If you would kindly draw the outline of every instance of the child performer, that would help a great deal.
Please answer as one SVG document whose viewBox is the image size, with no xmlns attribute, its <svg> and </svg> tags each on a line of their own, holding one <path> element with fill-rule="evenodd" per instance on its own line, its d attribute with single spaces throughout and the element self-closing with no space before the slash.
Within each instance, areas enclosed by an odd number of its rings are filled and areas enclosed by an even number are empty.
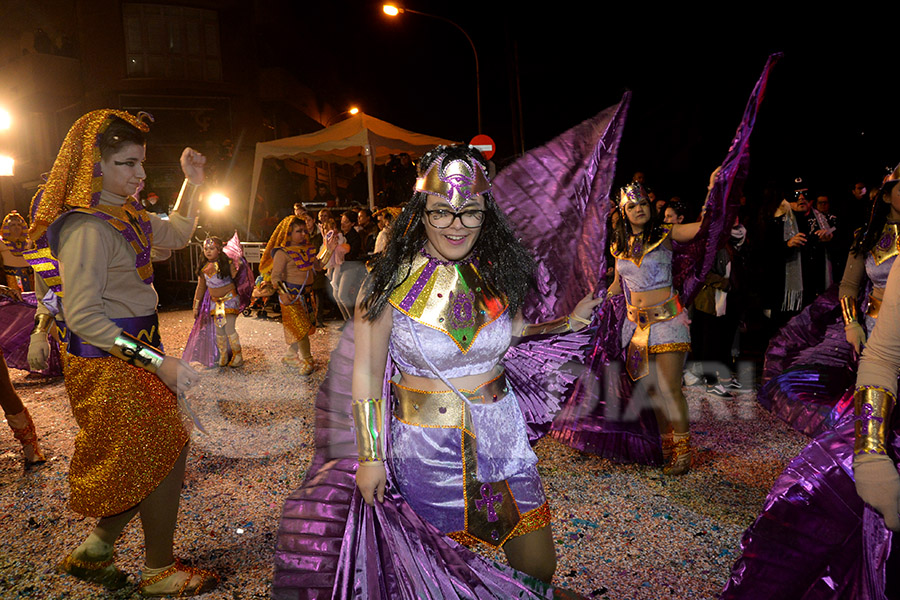
<svg viewBox="0 0 900 600">
<path fill-rule="evenodd" d="M 183 356 L 188 360 L 196 360 L 209 367 L 216 363 L 219 367 L 240 367 L 243 363 L 241 344 L 235 326 L 237 317 L 249 303 L 252 284 L 250 280 L 249 267 L 243 258 L 239 240 L 236 234 L 226 246 L 220 238 L 213 236 L 204 241 L 203 252 L 206 262 L 198 270 L 198 282 L 193 303 L 194 325 Z M 199 338 L 208 327 L 211 320 L 215 327 L 215 344 L 218 358 L 210 347 L 208 352 L 202 352 Z M 231 353 L 229 361 L 229 344 Z"/>
<path fill-rule="evenodd" d="M 312 284 L 314 275 L 313 270 L 321 270 L 320 262 L 316 257 L 317 250 L 309 242 L 307 230 L 302 219 L 294 218 L 283 228 L 275 232 L 276 240 L 272 253 L 273 262 L 271 279 L 274 286 L 279 292 L 285 341 L 289 346 L 289 351 L 282 360 L 286 365 L 299 367 L 300 376 L 308 376 L 315 370 L 310 348 L 309 335 L 315 331 L 304 294 L 305 287 Z"/>
</svg>

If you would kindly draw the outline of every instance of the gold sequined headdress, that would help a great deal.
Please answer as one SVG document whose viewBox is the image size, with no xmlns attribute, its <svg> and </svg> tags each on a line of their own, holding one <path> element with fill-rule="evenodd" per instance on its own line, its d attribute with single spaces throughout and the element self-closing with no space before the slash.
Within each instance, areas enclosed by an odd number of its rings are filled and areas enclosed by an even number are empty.
<svg viewBox="0 0 900 600">
<path fill-rule="evenodd" d="M 88 208 L 97 205 L 102 185 L 101 158 L 99 144 L 102 135 L 114 117 L 120 118 L 143 132 L 149 131 L 149 127 L 142 119 L 147 113 L 140 113 L 136 116 L 122 110 L 102 109 L 85 114 L 74 123 L 65 138 L 45 184 L 41 186 L 32 200 L 30 238 L 36 241 L 60 214 L 70 208 Z"/>
<path fill-rule="evenodd" d="M 640 182 L 633 182 L 621 188 L 620 187 L 619 195 L 618 208 L 623 212 L 627 203 L 632 203 L 636 204 L 642 202 L 650 202 L 648 194 L 645 187 Z"/>
<path fill-rule="evenodd" d="M 473 159 L 452 159 L 448 164 L 444 165 L 445 157 L 441 157 L 431 165 L 428 169 L 416 182 L 416 191 L 432 194 L 446 199 L 454 209 L 458 210 L 472 197 L 489 191 L 491 186 L 486 173 L 480 163 Z"/>
<path fill-rule="evenodd" d="M 0 227 L 0 235 L 4 240 L 11 241 L 11 226 L 14 221 L 19 221 L 23 229 L 22 234 L 23 238 L 27 229 L 27 224 L 23 216 L 15 210 L 13 210 L 5 216 Z"/>
</svg>

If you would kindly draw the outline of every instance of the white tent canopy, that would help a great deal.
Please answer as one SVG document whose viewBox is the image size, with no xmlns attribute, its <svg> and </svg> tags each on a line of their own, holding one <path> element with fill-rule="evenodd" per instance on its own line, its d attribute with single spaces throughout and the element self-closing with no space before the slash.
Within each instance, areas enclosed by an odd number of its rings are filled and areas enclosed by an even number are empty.
<svg viewBox="0 0 900 600">
<path fill-rule="evenodd" d="M 248 226 L 251 219 L 263 163 L 265 158 L 312 157 L 325 157 L 338 162 L 355 162 L 362 153 L 366 156 L 370 207 L 374 207 L 373 168 L 374 162 L 386 162 L 390 155 L 405 152 L 419 156 L 437 145 L 456 143 L 449 140 L 412 132 L 360 112 L 332 126 L 313 133 L 257 143 L 252 178 Z"/>
</svg>

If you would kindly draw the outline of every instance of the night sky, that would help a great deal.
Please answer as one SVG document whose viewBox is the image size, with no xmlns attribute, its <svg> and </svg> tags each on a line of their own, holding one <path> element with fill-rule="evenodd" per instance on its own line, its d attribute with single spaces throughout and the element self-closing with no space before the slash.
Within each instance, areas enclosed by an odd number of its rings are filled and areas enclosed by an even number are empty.
<svg viewBox="0 0 900 600">
<path fill-rule="evenodd" d="M 575 10 L 576 3 L 548 4 L 555 12 L 543 13 L 522 9 L 523 3 L 480 1 L 433 2 L 409 0 L 404 6 L 452 19 L 471 35 L 480 58 L 484 131 L 497 141 L 499 163 L 514 155 L 514 57 L 517 50 L 525 149 L 535 147 L 619 100 L 626 89 L 634 93 L 620 154 L 618 179 L 628 178 L 635 169 L 646 171 L 649 182 L 665 196 L 682 195 L 686 199 L 703 194 L 709 172 L 722 160 L 756 79 L 771 51 L 786 54 L 774 71 L 753 139 L 749 193 L 770 181 L 782 185 L 801 174 L 814 189 L 842 195 L 851 180 L 862 178 L 870 185 L 881 180 L 885 167 L 900 161 L 897 118 L 900 54 L 896 28 L 880 25 L 889 15 L 865 17 L 851 14 L 789 18 L 784 15 L 761 12 L 740 18 L 738 12 L 758 5 L 728 5 L 728 18 L 715 12 L 659 11 L 644 3 L 632 3 L 633 8 L 608 8 L 609 2 Z M 474 59 L 469 44 L 458 30 L 443 22 L 413 14 L 392 18 L 383 15 L 380 2 L 332 0 L 315 3 L 289 3 L 292 14 L 276 21 L 261 46 L 261 61 L 286 67 L 339 111 L 357 103 L 364 112 L 411 130 L 467 142 L 476 132 Z"/>
</svg>

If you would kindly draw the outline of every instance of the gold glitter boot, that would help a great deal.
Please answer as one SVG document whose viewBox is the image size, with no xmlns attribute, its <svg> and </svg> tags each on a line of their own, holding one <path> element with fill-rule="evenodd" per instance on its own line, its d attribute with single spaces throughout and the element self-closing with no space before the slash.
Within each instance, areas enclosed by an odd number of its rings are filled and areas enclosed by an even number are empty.
<svg viewBox="0 0 900 600">
<path fill-rule="evenodd" d="M 160 569 L 145 569 L 139 586 L 143 597 L 188 597 L 203 594 L 214 589 L 219 581 L 219 577 L 213 572 L 197 568 L 186 566 L 176 559 L 171 566 Z M 169 582 L 165 581 L 171 578 Z"/>
<path fill-rule="evenodd" d="M 304 377 L 311 375 L 315 369 L 314 363 L 312 357 L 301 357 L 299 360 L 299 374 Z"/>
<path fill-rule="evenodd" d="M 674 431 L 670 431 L 661 435 L 661 444 L 663 463 L 667 464 L 671 458 L 674 446 Z"/>
<path fill-rule="evenodd" d="M 219 353 L 218 362 L 218 367 L 224 367 L 228 365 L 229 361 L 229 353 L 228 338 L 224 335 L 219 335 L 217 330 L 216 337 L 216 345 Z"/>
<path fill-rule="evenodd" d="M 58 568 L 59 572 L 68 574 L 87 582 L 99 584 L 111 590 L 119 589 L 128 584 L 128 576 L 113 564 L 115 557 L 115 552 L 111 549 L 107 557 L 100 557 L 93 561 L 85 552 L 80 558 L 75 556 L 78 551 L 77 549 L 65 558 Z"/>
<path fill-rule="evenodd" d="M 663 469 L 664 474 L 669 475 L 683 475 L 689 471 L 692 463 L 692 458 L 693 454 L 690 445 L 690 433 L 672 433 L 672 448 L 671 453 Z"/>
<path fill-rule="evenodd" d="M 231 361 L 228 363 L 230 367 L 234 368 L 242 366 L 244 362 L 242 355 L 242 349 L 239 336 L 235 333 L 228 336 L 228 341 L 230 342 L 232 353 Z"/>
<path fill-rule="evenodd" d="M 38 440 L 34 424 L 27 409 L 15 415 L 6 415 L 7 421 L 13 432 L 15 438 L 19 441 L 22 446 L 24 455 L 26 468 L 45 462 L 46 460 L 39 447 Z"/>
</svg>

